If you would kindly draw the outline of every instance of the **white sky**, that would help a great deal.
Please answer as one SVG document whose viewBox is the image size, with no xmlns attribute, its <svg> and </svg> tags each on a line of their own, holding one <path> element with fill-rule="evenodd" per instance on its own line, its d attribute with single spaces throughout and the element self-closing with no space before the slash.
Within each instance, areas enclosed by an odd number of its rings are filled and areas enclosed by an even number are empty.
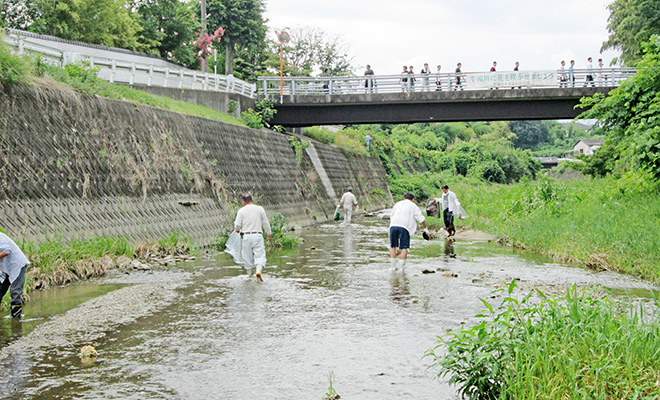
<svg viewBox="0 0 660 400">
<path fill-rule="evenodd" d="M 459 60 L 463 65 L 462 72 L 488 71 L 494 61 L 498 61 L 498 71 L 513 70 L 515 60 L 519 61 L 521 70 L 557 69 L 561 60 L 576 60 L 576 68 L 586 68 L 587 57 L 592 56 L 596 67 L 598 58 L 603 58 L 606 67 L 616 53 L 609 51 L 599 55 L 600 46 L 608 37 L 606 28 L 609 15 L 606 6 L 615 0 L 452 0 L 340 0 L 328 1 L 266 0 L 266 17 L 270 27 L 277 29 L 310 26 L 318 27 L 330 35 L 337 35 L 349 46 L 348 53 L 353 59 L 356 74 L 362 75 L 365 65 L 369 63 L 376 74 L 399 74 L 403 65 L 413 65 L 417 74 L 426 61 L 434 72 L 437 64 L 442 64 L 442 72 L 453 72 Z"/>
</svg>

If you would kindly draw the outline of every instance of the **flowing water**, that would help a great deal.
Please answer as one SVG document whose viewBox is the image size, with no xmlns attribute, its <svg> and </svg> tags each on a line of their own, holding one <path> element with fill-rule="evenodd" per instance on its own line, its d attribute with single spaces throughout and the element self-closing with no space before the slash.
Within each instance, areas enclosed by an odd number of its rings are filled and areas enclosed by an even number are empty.
<svg viewBox="0 0 660 400">
<path fill-rule="evenodd" d="M 387 222 L 376 218 L 362 218 L 352 225 L 324 224 L 296 232 L 305 240 L 297 250 L 270 254 L 263 284 L 247 278 L 226 254 L 208 253 L 163 275 L 156 271 L 117 275 L 95 282 L 35 294 L 26 311 L 28 318 L 18 325 L 6 318 L 0 321 L 0 346 L 29 333 L 31 327 L 52 314 L 139 279 L 180 279 L 185 281 L 174 302 L 162 311 L 112 330 L 93 342 L 100 355 L 95 363 L 83 364 L 72 346 L 53 347 L 36 357 L 28 352 L 13 355 L 0 366 L 0 396 L 19 399 L 322 399 L 329 388 L 329 376 L 341 399 L 455 399 L 454 391 L 444 380 L 434 379 L 439 370 L 428 368 L 432 360 L 422 356 L 437 344 L 436 336 L 474 321 L 473 316 L 483 308 L 479 297 L 499 303 L 498 295 L 491 291 L 516 277 L 523 295 L 535 286 L 552 291 L 574 283 L 608 287 L 615 295 L 630 294 L 647 298 L 655 287 L 639 280 L 607 272 L 599 273 L 553 263 L 545 258 L 522 253 L 470 235 L 452 242 L 441 239 L 426 242 L 418 238 L 413 239 L 406 272 L 391 273 L 387 252 Z"/>
</svg>

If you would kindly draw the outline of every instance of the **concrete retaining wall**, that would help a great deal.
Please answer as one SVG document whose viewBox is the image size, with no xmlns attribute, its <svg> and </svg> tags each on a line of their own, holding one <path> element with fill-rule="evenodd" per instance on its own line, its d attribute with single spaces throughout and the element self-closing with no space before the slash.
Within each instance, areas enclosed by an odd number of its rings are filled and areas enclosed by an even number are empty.
<svg viewBox="0 0 660 400">
<path fill-rule="evenodd" d="M 65 239 L 103 235 L 124 236 L 134 239 L 156 239 L 175 231 L 192 238 L 199 244 L 208 245 L 217 234 L 231 227 L 238 204 L 238 194 L 248 190 L 269 213 L 280 212 L 294 225 L 304 225 L 331 219 L 336 199 L 329 197 L 307 154 L 298 162 L 286 135 L 264 130 L 254 130 L 132 103 L 86 96 L 50 83 L 27 88 L 13 88 L 9 93 L 0 91 L 0 143 L 3 149 L 0 164 L 0 225 L 11 237 L 38 242 L 60 235 Z M 340 196 L 347 185 L 352 185 L 364 209 L 375 209 L 392 204 L 382 164 L 373 158 L 347 156 L 335 147 L 314 143 L 334 189 Z"/>
</svg>

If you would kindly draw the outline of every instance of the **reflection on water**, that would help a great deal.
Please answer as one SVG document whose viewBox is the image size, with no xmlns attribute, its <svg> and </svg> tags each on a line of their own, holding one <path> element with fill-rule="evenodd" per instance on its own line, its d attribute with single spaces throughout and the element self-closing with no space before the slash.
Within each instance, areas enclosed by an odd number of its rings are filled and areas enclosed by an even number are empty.
<svg viewBox="0 0 660 400">
<path fill-rule="evenodd" d="M 409 300 L 410 291 L 408 285 L 409 283 L 406 277 L 405 271 L 392 271 L 390 278 L 391 286 L 391 293 L 390 295 L 393 301 L 405 306 L 408 304 Z"/>
<path fill-rule="evenodd" d="M 224 253 L 179 266 L 191 283 L 179 291 L 179 299 L 161 312 L 110 332 L 94 344 L 100 355 L 96 364 L 83 367 L 74 352 L 78 344 L 49 350 L 47 356 L 30 366 L 29 357 L 15 359 L 5 369 L 23 370 L 22 381 L 0 372 L 0 388 L 14 388 L 19 398 L 205 399 L 320 399 L 328 388 L 327 374 L 334 372 L 333 386 L 344 399 L 455 399 L 454 390 L 443 381 L 434 379 L 438 371 L 428 369 L 431 360 L 423 359 L 424 352 L 436 345 L 436 336 L 461 326 L 484 308 L 479 298 L 490 298 L 495 285 L 516 278 L 522 284 L 587 285 L 606 285 L 614 290 L 653 289 L 651 285 L 626 277 L 564 266 L 538 256 L 522 253 L 484 241 L 459 239 L 453 241 L 413 238 L 405 272 L 392 272 L 388 261 L 388 221 L 373 219 L 345 226 L 329 223 L 301 230 L 304 240 L 299 249 L 269 253 L 263 284 L 251 279 Z M 2 333 L 10 336 L 9 321 L 2 321 Z M 443 270 L 450 273 L 421 273 Z"/>
</svg>

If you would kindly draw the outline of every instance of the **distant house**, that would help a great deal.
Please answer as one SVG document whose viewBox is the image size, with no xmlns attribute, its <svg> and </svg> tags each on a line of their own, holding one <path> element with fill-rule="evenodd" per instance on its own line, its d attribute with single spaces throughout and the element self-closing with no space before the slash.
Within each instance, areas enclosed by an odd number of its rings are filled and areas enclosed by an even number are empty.
<svg viewBox="0 0 660 400">
<path fill-rule="evenodd" d="M 593 155 L 604 143 L 604 139 L 581 139 L 574 145 L 573 154 L 576 155 L 582 154 L 587 155 Z"/>
</svg>

